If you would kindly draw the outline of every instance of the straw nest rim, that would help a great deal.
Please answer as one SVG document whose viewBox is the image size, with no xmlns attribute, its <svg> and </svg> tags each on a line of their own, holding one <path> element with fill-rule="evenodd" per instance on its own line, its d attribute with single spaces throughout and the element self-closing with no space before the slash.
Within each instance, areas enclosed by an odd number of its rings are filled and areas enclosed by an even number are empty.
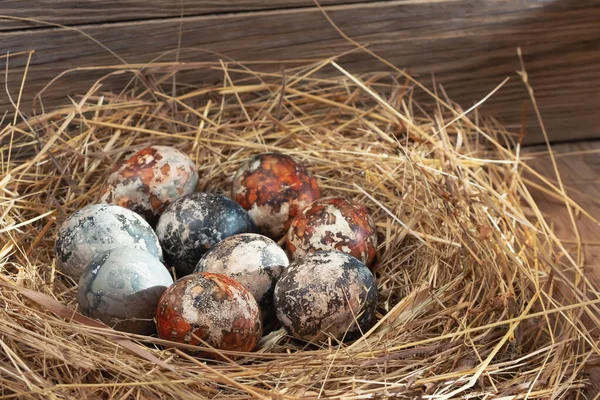
<svg viewBox="0 0 600 400">
<path fill-rule="evenodd" d="M 583 369 L 598 348 L 584 318 L 597 325 L 598 292 L 546 223 L 529 191 L 525 174 L 534 174 L 520 156 L 519 134 L 506 131 L 495 119 L 480 116 L 475 108 L 464 111 L 442 92 L 428 90 L 401 70 L 355 76 L 331 59 L 278 72 L 257 72 L 238 62 L 207 63 L 206 70 L 223 76 L 219 84 L 186 85 L 175 83 L 181 62 L 122 69 L 133 77 L 121 92 L 103 92 L 99 83 L 64 107 L 7 124 L 1 134 L 3 168 L 0 179 L 3 244 L 0 250 L 0 360 L 0 394 L 7 398 L 23 396 L 46 398 L 216 398 L 317 398 L 425 397 L 438 400 L 457 397 L 548 398 L 583 392 L 585 384 Z M 185 353 L 189 346 L 114 331 L 76 312 L 76 284 L 55 270 L 54 235 L 62 220 L 73 211 L 96 201 L 107 174 L 127 154 L 149 144 L 169 144 L 187 152 L 197 163 L 201 177 L 198 190 L 227 194 L 234 170 L 252 154 L 277 150 L 302 160 L 319 179 L 325 195 L 345 195 L 365 204 L 376 222 L 380 239 L 375 272 L 380 293 L 376 325 L 355 342 L 307 344 L 290 339 L 282 329 L 266 334 L 255 353 L 220 352 L 225 361 L 211 361 Z M 566 199 L 560 189 L 545 181 L 547 193 Z M 325 67 L 337 72 L 328 78 L 318 74 Z M 426 102 L 414 101 L 416 91 L 429 96 Z"/>
</svg>

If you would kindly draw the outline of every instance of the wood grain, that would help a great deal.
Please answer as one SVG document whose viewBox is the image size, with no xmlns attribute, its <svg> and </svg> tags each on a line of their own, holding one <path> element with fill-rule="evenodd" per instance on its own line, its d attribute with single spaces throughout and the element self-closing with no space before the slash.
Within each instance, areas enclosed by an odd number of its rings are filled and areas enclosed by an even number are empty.
<svg viewBox="0 0 600 400">
<path fill-rule="evenodd" d="M 559 171 L 570 196 L 587 211 L 596 218 L 600 220 L 600 141 L 590 141 L 586 142 L 569 143 L 553 146 L 553 150 L 557 153 L 557 162 Z M 590 279 L 600 284 L 600 227 L 588 219 L 581 217 L 577 221 L 577 225 L 582 242 L 586 243 L 583 248 L 585 256 L 584 269 Z M 575 239 L 575 232 L 564 203 L 554 199 L 543 193 L 534 189 L 532 192 L 540 209 L 545 213 L 547 221 L 551 223 L 559 238 L 572 243 Z M 527 163 L 550 180 L 557 180 L 548 155 L 540 155 Z M 587 370 L 591 384 L 588 393 L 590 399 L 595 397 L 600 391 L 600 366 Z M 546 150 L 544 146 L 537 146 L 526 149 L 525 155 Z M 574 251 L 573 244 L 567 248 Z"/>
<path fill-rule="evenodd" d="M 329 15 L 346 33 L 398 66 L 406 69 L 428 84 L 433 73 L 437 82 L 443 84 L 450 97 L 466 108 L 482 98 L 508 75 L 512 79 L 481 110 L 496 115 L 510 130 L 520 129 L 523 102 L 528 98 L 516 70 L 520 69 L 515 48 L 522 47 L 529 74 L 547 127 L 553 141 L 600 136 L 600 118 L 597 112 L 600 102 L 600 28 L 600 0 L 541 0 L 524 2 L 520 0 L 411 0 L 326 7 Z M 218 51 L 239 60 L 273 60 L 323 57 L 353 49 L 329 24 L 318 10 L 307 8 L 184 18 L 182 24 L 182 46 Z M 26 110 L 33 95 L 62 70 L 75 67 L 121 63 L 115 57 L 77 32 L 64 29 L 39 29 L 0 33 L 0 48 L 14 52 L 36 50 L 28 76 L 22 109 Z M 146 62 L 169 50 L 177 49 L 180 19 L 167 19 L 85 26 L 83 30 L 123 57 L 128 62 Z M 102 72 L 78 72 L 58 81 L 45 96 L 45 106 L 56 106 L 65 101 L 65 95 L 84 92 Z M 353 74 L 387 68 L 365 53 L 354 53 L 341 59 L 340 63 Z M 8 84 L 12 97 L 17 97 L 26 57 L 10 58 Z M 216 60 L 215 56 L 199 50 L 183 50 L 181 60 Z M 541 137 L 530 108 L 526 141 L 540 143 Z M 200 70 L 186 75 L 186 79 L 196 83 L 212 77 L 209 73 Z M 7 96 L 0 96 L 0 111 L 10 109 Z M 162 60 L 174 60 L 173 52 Z M 115 89 L 123 80 L 112 82 Z M 323 73 L 339 73 L 332 68 Z M 110 89 L 112 85 L 107 82 L 103 88 Z"/>
<path fill-rule="evenodd" d="M 224 1 L 172 0 L 32 0 L 1 0 L 0 5 L 0 15 L 40 20 L 65 25 L 76 25 L 102 23 L 120 21 L 127 21 L 188 16 L 280 9 L 315 6 L 312 0 L 228 0 Z M 5 20 L 0 22 L 0 31 L 43 27 L 43 24 L 30 21 Z M 320 4 L 324 5 L 366 2 L 370 0 L 320 0 Z"/>
<path fill-rule="evenodd" d="M 552 147 L 556 155 L 559 172 L 569 196 L 596 218 L 600 220 L 600 141 L 585 141 L 561 144 Z M 548 220 L 554 224 L 554 230 L 559 238 L 573 241 L 576 236 L 564 202 L 551 197 L 538 190 L 533 189 L 534 198 L 541 210 L 547 214 Z M 584 246 L 585 256 L 585 266 L 590 278 L 600 283 L 600 226 L 581 215 L 576 222 L 583 242 L 591 243 Z M 556 184 L 556 176 L 549 155 L 536 152 L 546 152 L 545 146 L 531 146 L 526 149 L 525 156 L 529 153 L 538 154 L 526 163 Z"/>
</svg>

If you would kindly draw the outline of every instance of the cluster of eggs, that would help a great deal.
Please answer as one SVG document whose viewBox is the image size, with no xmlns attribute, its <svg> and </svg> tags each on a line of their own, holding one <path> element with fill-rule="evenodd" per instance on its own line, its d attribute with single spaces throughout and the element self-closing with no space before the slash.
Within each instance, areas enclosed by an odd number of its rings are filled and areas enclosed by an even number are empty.
<svg viewBox="0 0 600 400">
<path fill-rule="evenodd" d="M 81 312 L 119 330 L 145 335 L 157 332 L 160 338 L 192 345 L 207 344 L 221 350 L 251 351 L 260 339 L 264 325 L 279 323 L 295 338 L 312 341 L 330 336 L 338 339 L 351 338 L 370 327 L 374 318 L 377 299 L 375 278 L 369 268 L 375 257 L 377 239 L 374 223 L 363 207 L 351 200 L 339 197 L 321 198 L 318 184 L 305 167 L 287 155 L 270 153 L 256 155 L 243 164 L 233 178 L 231 198 L 219 194 L 195 192 L 199 175 L 192 160 L 177 149 L 165 146 L 152 146 L 138 151 L 109 176 L 101 196 L 101 203 L 87 206 L 68 217 L 60 227 L 56 243 L 57 265 L 64 274 L 79 280 L 78 301 Z M 284 236 L 287 253 L 277 243 Z M 171 271 L 180 278 L 174 282 Z"/>
</svg>

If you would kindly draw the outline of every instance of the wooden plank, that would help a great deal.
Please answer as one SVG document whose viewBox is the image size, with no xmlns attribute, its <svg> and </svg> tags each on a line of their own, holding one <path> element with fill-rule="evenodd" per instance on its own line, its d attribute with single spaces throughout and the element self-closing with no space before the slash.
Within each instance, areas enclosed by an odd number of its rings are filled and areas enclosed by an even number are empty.
<svg viewBox="0 0 600 400">
<path fill-rule="evenodd" d="M 600 16 L 600 1 L 549 1 L 493 0 L 482 2 L 475 0 L 411 0 L 327 7 L 330 16 L 349 35 L 395 64 L 422 78 L 426 84 L 433 72 L 450 97 L 467 107 L 483 97 L 508 75 L 512 80 L 483 107 L 483 111 L 497 116 L 510 129 L 517 131 L 520 127 L 522 108 L 527 95 L 515 71 L 520 69 L 515 48 L 522 46 L 530 77 L 552 140 L 592 137 L 600 137 L 600 118 L 597 112 L 600 101 L 600 31 L 597 27 Z M 182 46 L 213 50 L 239 60 L 272 60 L 323 57 L 353 49 L 329 24 L 317 9 L 296 9 L 185 18 L 182 25 Z M 36 49 L 28 77 L 22 110 L 26 110 L 33 95 L 58 73 L 72 67 L 120 63 L 115 57 L 77 32 L 63 29 L 43 29 L 23 32 L 0 33 L 0 48 L 14 52 Z M 177 49 L 180 20 L 174 19 L 109 24 L 85 27 L 85 31 L 130 62 L 146 62 L 169 50 Z M 65 100 L 64 95 L 84 92 L 101 73 L 84 72 L 72 74 L 58 81 L 45 96 L 45 106 L 56 106 Z M 383 65 L 364 53 L 353 53 L 339 62 L 353 74 L 385 69 Z M 25 57 L 10 59 L 8 83 L 12 96 L 16 97 L 21 81 Z M 217 60 L 214 55 L 202 51 L 183 50 L 181 60 Z M 529 106 L 527 142 L 539 142 L 541 137 Z M 197 83 L 211 77 L 205 70 L 185 75 L 189 81 Z M 0 111 L 9 108 L 7 96 L 0 96 Z M 174 60 L 173 52 L 162 60 Z M 111 83 L 115 89 L 122 80 Z M 332 68 L 324 73 L 339 73 Z"/>
<path fill-rule="evenodd" d="M 242 0 L 212 1 L 184 0 L 175 1 L 155 0 L 88 0 L 84 1 L 78 0 L 3 0 L 0 4 L 0 15 L 39 20 L 66 25 L 75 25 L 101 23 L 119 21 L 128 21 L 161 18 L 173 18 L 182 16 L 193 16 L 213 14 L 293 8 L 298 7 L 314 7 L 314 2 L 310 0 Z M 0 31 L 22 29 L 44 26 L 45 25 L 32 21 L 5 20 L 0 22 Z M 368 2 L 368 0 L 321 0 L 320 4 L 324 5 Z"/>
<path fill-rule="evenodd" d="M 596 218 L 600 220 L 600 141 L 584 141 L 580 142 L 566 143 L 553 146 L 560 175 L 570 197 Z M 541 210 L 547 214 L 548 220 L 554 224 L 554 230 L 559 238 L 572 241 L 576 238 L 573 226 L 564 202 L 553 198 L 534 188 L 532 192 L 537 203 Z M 585 266 L 590 278 L 600 283 L 600 226 L 580 215 L 576 222 L 583 242 L 591 242 L 584 246 L 585 254 Z M 533 158 L 526 162 L 541 174 L 557 184 L 556 175 L 546 148 L 540 145 L 528 147 L 524 156 Z"/>
<path fill-rule="evenodd" d="M 600 141 L 590 141 L 564 144 L 553 146 L 553 150 L 557 153 L 557 162 L 560 174 L 571 198 L 578 202 L 583 208 L 596 218 L 600 220 Z M 588 219 L 581 217 L 577 221 L 579 233 L 583 242 L 588 244 L 584 245 L 585 260 L 583 265 L 588 277 L 600 285 L 600 227 Z M 538 205 L 553 227 L 558 237 L 567 241 L 573 242 L 576 238 L 571 220 L 563 203 L 553 199 L 540 191 L 534 190 L 532 192 Z M 556 176 L 549 157 L 543 153 L 527 163 L 549 179 L 555 180 Z M 588 371 L 591 384 L 588 390 L 588 398 L 595 398 L 600 391 L 600 365 Z M 536 146 L 526 149 L 525 156 L 529 153 L 544 152 L 546 146 Z M 573 249 L 572 245 L 568 248 Z"/>
</svg>

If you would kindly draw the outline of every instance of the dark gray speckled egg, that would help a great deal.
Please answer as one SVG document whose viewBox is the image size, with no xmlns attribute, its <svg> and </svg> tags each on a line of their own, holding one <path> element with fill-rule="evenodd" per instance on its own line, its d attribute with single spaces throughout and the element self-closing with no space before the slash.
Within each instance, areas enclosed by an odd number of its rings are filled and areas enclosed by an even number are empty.
<svg viewBox="0 0 600 400">
<path fill-rule="evenodd" d="M 272 303 L 274 287 L 284 269 L 289 263 L 287 256 L 281 247 L 275 242 L 269 238 L 258 234 L 250 233 L 245 233 L 229 237 L 218 243 L 202 257 L 193 272 L 211 272 L 226 275 L 238 281 L 254 296 L 262 311 L 265 318 L 273 313 Z"/>
<path fill-rule="evenodd" d="M 195 193 L 180 198 L 167 207 L 159 219 L 156 230 L 161 245 L 165 253 L 165 257 L 169 267 L 174 266 L 179 277 L 192 273 L 196 265 L 202 256 L 217 243 L 230 236 L 241 233 L 254 232 L 255 228 L 246 211 L 239 205 L 232 200 L 224 196 L 211 193 Z"/>
<path fill-rule="evenodd" d="M 292 261 L 284 271 L 275 288 L 274 304 L 278 320 L 289 333 L 297 338 L 309 341 L 318 341 L 330 336 L 339 339 L 353 339 L 361 333 L 370 328 L 374 319 L 377 302 L 377 289 L 374 276 L 364 264 L 352 256 L 335 250 L 321 250 Z"/>
<path fill-rule="evenodd" d="M 74 279 L 78 279 L 86 265 L 96 256 L 109 250 L 121 247 L 137 248 L 146 251 L 157 259 L 162 260 L 162 250 L 156 235 L 150 226 L 141 216 L 130 210 L 116 205 L 106 204 L 96 204 L 87 206 L 68 217 L 59 228 L 56 243 L 57 267 L 63 272 Z"/>
<path fill-rule="evenodd" d="M 117 330 L 139 334 L 150 334 L 154 332 L 155 325 L 153 320 L 158 302 L 162 294 L 173 282 L 171 275 L 163 264 L 157 259 L 145 251 L 132 248 L 121 248 L 110 250 L 97 256 L 87 265 L 80 278 L 78 290 L 78 301 L 80 310 L 84 315 L 100 320 L 109 326 Z"/>
</svg>

